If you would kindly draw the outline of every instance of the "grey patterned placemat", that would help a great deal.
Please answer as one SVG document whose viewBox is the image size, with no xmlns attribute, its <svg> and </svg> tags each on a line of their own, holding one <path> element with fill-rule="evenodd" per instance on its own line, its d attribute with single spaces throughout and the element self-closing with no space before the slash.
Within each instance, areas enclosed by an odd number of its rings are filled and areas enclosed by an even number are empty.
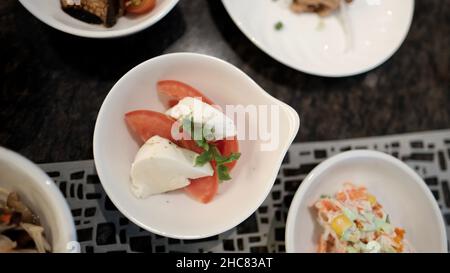
<svg viewBox="0 0 450 273">
<path fill-rule="evenodd" d="M 79 241 L 83 252 L 284 252 L 285 221 L 290 203 L 303 178 L 320 162 L 329 157 L 342 151 L 353 149 L 371 149 L 386 152 L 404 161 L 422 177 L 434 195 L 442 211 L 447 227 L 447 234 L 450 234 L 450 192 L 449 188 L 450 174 L 450 130 L 382 137 L 377 137 L 336 141 L 292 144 L 283 163 L 272 191 L 263 204 L 250 218 L 232 230 L 210 238 L 199 240 L 178 240 L 162 237 L 143 230 L 127 220 L 114 206 L 105 193 L 96 174 L 93 160 L 44 164 L 40 165 L 56 182 L 70 205 L 76 224 Z"/>
</svg>

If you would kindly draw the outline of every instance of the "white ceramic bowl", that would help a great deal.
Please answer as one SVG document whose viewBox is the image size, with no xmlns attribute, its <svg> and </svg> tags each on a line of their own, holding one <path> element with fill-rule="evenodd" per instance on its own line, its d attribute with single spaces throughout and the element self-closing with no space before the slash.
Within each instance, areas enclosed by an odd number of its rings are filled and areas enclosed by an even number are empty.
<svg viewBox="0 0 450 273">
<path fill-rule="evenodd" d="M 401 161 L 389 155 L 380 152 L 359 150 L 341 153 L 323 162 L 318 166 L 304 179 L 293 200 L 289 211 L 286 228 L 286 252 L 316 252 L 317 244 L 321 230 L 315 219 L 315 215 L 311 207 L 315 201 L 319 199 L 322 194 L 333 194 L 342 187 L 344 182 L 351 182 L 357 185 L 365 185 L 371 193 L 375 195 L 389 215 L 393 224 L 406 229 L 406 238 L 417 252 L 447 252 L 447 239 L 443 219 L 438 206 L 432 194 L 424 182 L 414 171 Z"/>
<path fill-rule="evenodd" d="M 1 147 L 0 148 L 0 188 L 17 192 L 27 205 L 39 216 L 47 238 L 51 244 L 53 252 L 79 252 L 76 243 L 76 233 L 73 219 L 66 201 L 53 181 L 37 166 L 27 159 L 16 153 Z"/>
<path fill-rule="evenodd" d="M 396 52 L 406 37 L 413 17 L 414 5 L 414 0 L 356 0 L 348 6 L 349 30 L 350 36 L 346 36 L 338 15 L 333 15 L 322 19 L 314 14 L 294 14 L 289 8 L 290 0 L 271 1 L 267 0 L 248 0 L 244 1 L 222 0 L 225 7 L 235 23 L 248 38 L 257 46 L 278 61 L 288 66 L 303 72 L 315 75 L 331 77 L 350 76 L 368 71 L 382 64 Z M 274 25 L 281 21 L 284 27 L 279 31 L 275 30 Z M 347 43 L 347 37 L 353 36 L 352 42 Z"/>
<path fill-rule="evenodd" d="M 43 1 L 31 0 L 19 0 L 22 5 L 31 13 L 40 20 L 50 26 L 61 31 L 78 36 L 92 38 L 109 38 L 125 36 L 138 32 L 152 25 L 157 22 L 162 18 L 177 4 L 178 0 L 157 0 L 157 3 L 154 9 L 149 13 L 144 15 L 132 17 L 130 16 L 126 16 L 119 18 L 117 24 L 110 28 L 107 28 L 101 25 L 89 24 L 74 18 L 62 11 L 60 4 L 60 0 L 47 0 Z"/>
<path fill-rule="evenodd" d="M 213 236 L 233 228 L 252 214 L 264 200 L 272 188 L 284 156 L 299 129 L 299 116 L 292 108 L 270 96 L 245 74 L 231 64 L 213 57 L 190 53 L 177 53 L 157 57 L 138 65 L 117 82 L 104 101 L 97 118 L 93 141 L 95 164 L 104 189 L 117 208 L 129 219 L 144 229 L 163 236 L 185 239 L 195 239 Z M 280 107 L 280 128 L 279 132 L 280 142 L 276 150 L 269 152 L 260 152 L 261 141 L 239 141 L 241 157 L 232 174 L 233 180 L 220 184 L 218 195 L 208 204 L 202 204 L 194 200 L 181 191 L 157 195 L 144 200 L 135 198 L 130 191 L 130 168 L 139 147 L 127 128 L 124 119 L 124 114 L 130 111 L 140 109 L 148 109 L 162 112 L 166 109 L 158 98 L 156 91 L 156 82 L 165 79 L 179 80 L 196 87 L 220 106 L 235 104 L 276 105 Z"/>
</svg>

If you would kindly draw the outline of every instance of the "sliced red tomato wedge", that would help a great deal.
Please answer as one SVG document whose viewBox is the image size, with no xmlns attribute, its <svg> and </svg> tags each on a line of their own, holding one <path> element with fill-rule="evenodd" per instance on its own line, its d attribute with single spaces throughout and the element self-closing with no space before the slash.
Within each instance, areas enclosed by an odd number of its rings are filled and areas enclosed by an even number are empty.
<svg viewBox="0 0 450 273">
<path fill-rule="evenodd" d="M 157 83 L 157 90 L 163 97 L 168 106 L 168 107 L 172 107 L 178 103 L 182 98 L 188 97 L 201 98 L 203 102 L 211 105 L 215 104 L 208 98 L 199 91 L 192 87 L 184 83 L 178 81 L 170 80 L 164 80 Z"/>
<path fill-rule="evenodd" d="M 169 116 L 158 112 L 147 110 L 137 110 L 127 113 L 125 116 L 125 120 L 128 125 L 139 139 L 143 142 L 145 142 L 153 136 L 158 135 L 171 141 L 181 147 L 188 149 L 197 153 L 202 153 L 203 149 L 196 144 L 194 140 L 185 139 L 177 140 L 173 138 L 171 130 L 172 130 L 173 126 L 177 121 Z"/>
<path fill-rule="evenodd" d="M 223 156 L 229 156 L 233 153 L 238 153 L 239 151 L 239 145 L 238 141 L 236 137 L 233 137 L 235 138 L 228 140 L 230 139 L 221 140 L 216 142 L 217 147 Z M 225 166 L 227 166 L 229 171 L 231 171 L 235 166 L 237 162 L 237 160 L 236 160 L 229 163 L 226 163 Z"/>
<path fill-rule="evenodd" d="M 217 193 L 219 185 L 218 172 L 214 171 L 214 175 L 200 178 L 196 179 L 191 179 L 191 184 L 184 188 L 187 193 L 192 197 L 200 202 L 205 203 L 209 203 L 214 197 Z M 211 162 L 213 169 L 216 170 L 214 162 Z"/>
<path fill-rule="evenodd" d="M 128 13 L 137 14 L 144 14 L 150 12 L 156 5 L 156 0 L 124 0 L 125 2 L 126 10 Z"/>
<path fill-rule="evenodd" d="M 158 135 L 171 141 L 177 143 L 172 136 L 171 129 L 176 120 L 164 114 L 158 112 L 147 110 L 139 110 L 130 112 L 125 115 L 125 120 L 128 125 L 136 135 L 142 142 L 146 142 L 150 138 L 156 135 Z"/>
<path fill-rule="evenodd" d="M 179 141 L 175 141 L 171 133 L 172 127 L 176 120 L 164 114 L 157 112 L 146 110 L 139 110 L 130 112 L 125 115 L 125 121 L 138 138 L 143 142 L 156 135 L 168 139 L 183 148 L 191 150 L 198 153 L 202 153 L 203 149 L 198 146 L 193 140 L 189 140 L 183 139 Z M 191 184 L 185 188 L 186 192 L 190 194 L 195 199 L 203 203 L 208 203 L 213 199 L 217 192 L 219 182 L 217 173 L 214 170 L 214 175 L 191 180 Z M 215 165 L 213 165 L 213 169 L 215 170 Z"/>
<path fill-rule="evenodd" d="M 180 146 L 187 149 L 197 153 L 200 154 L 204 152 L 205 151 L 194 142 L 196 141 L 191 140 L 187 140 L 184 139 L 180 140 Z"/>
</svg>

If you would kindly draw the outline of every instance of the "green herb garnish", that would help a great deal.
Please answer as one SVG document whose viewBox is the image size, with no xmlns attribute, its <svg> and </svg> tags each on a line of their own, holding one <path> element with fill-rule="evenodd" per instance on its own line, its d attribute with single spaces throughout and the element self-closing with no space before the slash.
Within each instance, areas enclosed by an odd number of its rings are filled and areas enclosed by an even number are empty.
<svg viewBox="0 0 450 273">
<path fill-rule="evenodd" d="M 220 181 L 230 180 L 231 178 L 228 167 L 225 165 L 239 159 L 241 154 L 239 153 L 233 153 L 228 156 L 223 156 L 220 152 L 218 148 L 213 144 L 208 143 L 208 139 L 204 135 L 203 133 L 205 130 L 204 126 L 196 126 L 202 128 L 196 128 L 192 117 L 187 117 L 182 120 L 182 126 L 183 131 L 187 132 L 194 137 L 196 144 L 205 151 L 195 158 L 195 166 L 202 166 L 206 164 L 211 161 L 214 161 L 216 166 L 216 170 Z M 214 128 L 211 128 L 210 132 L 214 132 Z M 201 139 L 195 139 L 200 135 Z"/>
<path fill-rule="evenodd" d="M 225 157 L 221 155 L 219 150 L 214 146 L 213 150 L 212 150 L 215 160 L 217 164 L 226 164 L 239 159 L 241 154 L 239 153 L 233 153 L 227 157 Z"/>
<path fill-rule="evenodd" d="M 218 177 L 220 181 L 224 181 L 231 180 L 231 176 L 229 175 L 229 171 L 227 166 L 223 165 L 218 165 L 217 164 L 216 169 L 217 167 Z"/>
<path fill-rule="evenodd" d="M 205 139 L 201 139 L 203 140 L 196 140 L 196 144 L 200 147 L 207 151 L 209 150 L 209 145 Z"/>
<path fill-rule="evenodd" d="M 276 26 L 274 26 L 277 31 L 281 30 L 283 27 L 284 26 L 282 22 L 280 21 L 279 21 L 274 25 Z"/>
<path fill-rule="evenodd" d="M 207 151 L 204 152 L 198 156 L 196 158 L 195 162 L 195 166 L 202 166 L 209 162 L 213 159 L 213 156 L 211 152 Z"/>
<path fill-rule="evenodd" d="M 211 161 L 215 161 L 216 165 L 216 169 L 220 181 L 225 181 L 231 179 L 228 168 L 225 164 L 230 163 L 234 161 L 239 159 L 241 154 L 239 153 L 233 153 L 228 156 L 223 156 L 215 145 L 211 144 L 205 144 L 209 146 L 204 152 L 197 157 L 195 162 L 196 166 L 202 166 Z"/>
</svg>

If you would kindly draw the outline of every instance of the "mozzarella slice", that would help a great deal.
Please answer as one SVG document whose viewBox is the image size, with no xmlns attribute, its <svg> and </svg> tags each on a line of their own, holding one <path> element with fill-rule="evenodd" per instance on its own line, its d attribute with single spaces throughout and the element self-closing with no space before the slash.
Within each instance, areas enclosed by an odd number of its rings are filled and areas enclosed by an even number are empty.
<svg viewBox="0 0 450 273">
<path fill-rule="evenodd" d="M 138 198 L 145 198 L 151 195 L 162 193 L 182 188 L 190 184 L 189 179 L 194 179 L 207 176 L 212 176 L 214 172 L 210 162 L 200 167 L 195 165 L 195 160 L 198 154 L 189 150 L 180 147 L 166 139 L 158 136 L 154 136 L 147 141 L 139 150 L 132 165 L 131 172 L 131 192 Z"/>
<path fill-rule="evenodd" d="M 180 121 L 186 118 L 192 118 L 194 122 L 194 126 L 200 126 L 196 128 L 202 128 L 203 125 L 206 129 L 204 135 L 211 137 L 207 140 L 220 140 L 228 137 L 232 137 L 236 135 L 236 128 L 233 120 L 226 116 L 222 112 L 208 104 L 205 103 L 198 99 L 191 97 L 187 97 L 180 100 L 178 104 L 166 111 L 166 114 Z M 194 136 L 194 140 L 198 138 Z M 201 139 L 201 137 L 197 139 Z"/>
</svg>

